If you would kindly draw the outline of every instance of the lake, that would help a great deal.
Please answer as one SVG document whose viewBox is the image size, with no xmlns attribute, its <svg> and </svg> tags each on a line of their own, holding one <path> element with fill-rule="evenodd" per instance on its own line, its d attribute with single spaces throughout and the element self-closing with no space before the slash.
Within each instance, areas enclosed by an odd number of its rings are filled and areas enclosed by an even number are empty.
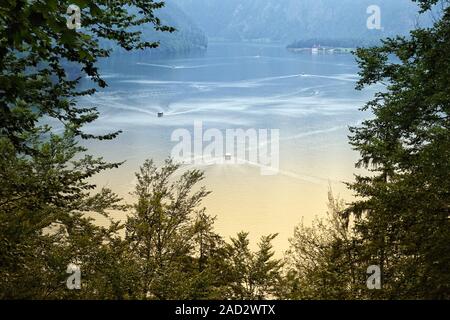
<svg viewBox="0 0 450 320">
<path fill-rule="evenodd" d="M 354 164 L 359 157 L 348 144 L 348 126 L 357 124 L 371 115 L 358 110 L 374 94 L 376 87 L 360 92 L 354 90 L 358 69 L 353 56 L 348 54 L 327 54 L 293 53 L 279 45 L 231 43 L 210 43 L 207 52 L 165 58 L 134 55 L 115 57 L 101 63 L 101 71 L 110 86 L 95 95 L 81 99 L 80 105 L 93 105 L 99 108 L 102 117 L 86 130 L 93 133 L 105 133 L 122 129 L 120 137 L 112 141 L 87 143 L 92 154 L 104 156 L 109 161 L 127 161 L 118 169 L 100 175 L 95 179 L 99 186 L 109 186 L 128 201 L 135 182 L 134 173 L 146 158 L 152 158 L 160 165 L 177 143 L 170 140 L 175 129 L 193 130 L 194 121 L 202 121 L 203 129 L 214 128 L 223 131 L 227 129 L 279 129 L 279 170 L 277 175 L 262 175 L 259 167 L 250 163 L 236 164 L 187 164 L 184 169 L 197 168 L 205 171 L 204 185 L 213 192 L 204 203 L 210 214 L 217 216 L 216 230 L 227 239 L 241 230 L 250 232 L 250 238 L 254 241 L 264 234 L 280 233 L 274 244 L 278 254 L 288 248 L 288 239 L 293 233 L 294 226 L 303 220 L 308 224 L 315 215 L 324 216 L 327 209 L 327 193 L 329 188 L 346 200 L 351 200 L 352 195 L 342 183 L 353 180 Z M 163 112 L 164 116 L 158 119 L 157 112 Z"/>
</svg>

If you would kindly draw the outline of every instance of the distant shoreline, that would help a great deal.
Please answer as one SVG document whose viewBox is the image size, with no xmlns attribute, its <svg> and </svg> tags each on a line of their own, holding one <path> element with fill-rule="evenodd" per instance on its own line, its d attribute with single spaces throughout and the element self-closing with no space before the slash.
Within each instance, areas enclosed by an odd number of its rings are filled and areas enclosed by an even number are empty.
<svg viewBox="0 0 450 320">
<path fill-rule="evenodd" d="M 357 48 L 362 47 L 368 47 L 379 46 L 382 40 L 378 39 L 368 39 L 350 38 L 346 39 L 338 38 L 334 39 L 318 38 L 314 38 L 312 39 L 304 39 L 293 42 L 286 47 L 289 51 L 294 52 L 300 52 L 325 53 L 329 53 L 348 54 L 354 52 Z"/>
<path fill-rule="evenodd" d="M 352 54 L 356 49 L 357 48 L 352 48 L 330 47 L 297 47 L 299 48 L 291 47 L 287 47 L 287 50 L 291 52 L 298 53 L 303 53 L 305 52 L 313 54 Z"/>
</svg>

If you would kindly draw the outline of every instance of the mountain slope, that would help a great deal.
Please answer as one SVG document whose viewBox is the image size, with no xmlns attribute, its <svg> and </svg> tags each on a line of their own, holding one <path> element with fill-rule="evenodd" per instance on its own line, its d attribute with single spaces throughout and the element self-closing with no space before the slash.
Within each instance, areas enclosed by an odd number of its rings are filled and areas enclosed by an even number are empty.
<svg viewBox="0 0 450 320">
<path fill-rule="evenodd" d="M 142 26 L 138 29 L 130 29 L 133 30 L 141 30 L 143 40 L 152 42 L 156 41 L 160 41 L 160 46 L 147 52 L 151 54 L 158 53 L 174 53 L 185 52 L 193 50 L 201 50 L 206 49 L 208 40 L 205 34 L 190 17 L 183 12 L 176 4 L 176 0 L 165 0 L 165 7 L 155 11 L 155 15 L 161 20 L 162 24 L 174 27 L 178 30 L 172 33 L 156 31 L 151 25 Z M 103 47 L 110 48 L 116 53 L 120 53 L 125 51 L 111 41 L 102 39 L 101 42 Z"/>
</svg>

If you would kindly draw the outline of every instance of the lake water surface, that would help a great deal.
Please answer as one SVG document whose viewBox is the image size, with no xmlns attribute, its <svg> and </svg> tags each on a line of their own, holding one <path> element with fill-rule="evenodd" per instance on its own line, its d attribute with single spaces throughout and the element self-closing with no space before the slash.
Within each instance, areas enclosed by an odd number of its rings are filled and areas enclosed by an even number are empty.
<svg viewBox="0 0 450 320">
<path fill-rule="evenodd" d="M 293 53 L 278 45 L 227 43 L 211 43 L 206 53 L 164 58 L 137 56 L 115 57 L 101 64 L 101 70 L 109 85 L 107 89 L 80 101 L 80 105 L 96 105 L 102 117 L 88 130 L 97 134 L 118 130 L 124 131 L 118 139 L 108 142 L 89 142 L 90 151 L 111 161 L 127 161 L 119 168 L 96 177 L 98 184 L 108 186 L 131 202 L 130 194 L 135 182 L 134 173 L 146 158 L 153 158 L 158 165 L 168 157 L 176 143 L 170 140 L 173 130 L 184 128 L 193 131 L 194 121 L 202 121 L 204 129 L 280 129 L 279 159 L 280 169 L 278 175 L 262 176 L 259 168 L 251 164 L 229 165 L 225 164 L 191 165 L 184 168 L 198 168 L 205 171 L 204 185 L 213 192 L 204 203 L 210 214 L 217 216 L 216 230 L 226 238 L 242 230 L 250 232 L 252 241 L 267 233 L 280 233 L 274 244 L 279 253 L 285 250 L 294 227 L 303 218 L 307 224 L 315 215 L 325 215 L 328 189 L 348 200 L 352 197 L 342 182 L 353 180 L 354 164 L 358 157 L 348 144 L 348 126 L 357 124 L 371 115 L 357 110 L 373 96 L 373 89 L 360 92 L 354 90 L 358 69 L 352 55 Z M 158 119 L 157 112 L 164 112 L 164 117 Z"/>
</svg>

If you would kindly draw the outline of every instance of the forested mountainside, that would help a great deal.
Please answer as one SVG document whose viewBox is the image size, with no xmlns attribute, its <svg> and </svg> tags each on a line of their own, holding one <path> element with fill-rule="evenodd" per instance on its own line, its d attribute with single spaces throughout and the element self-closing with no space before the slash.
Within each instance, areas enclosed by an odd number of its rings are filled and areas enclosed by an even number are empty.
<svg viewBox="0 0 450 320">
<path fill-rule="evenodd" d="M 426 23 L 426 21 L 418 21 L 417 14 L 417 6 L 409 0 L 338 0 L 239 0 L 177 0 L 177 4 L 203 29 L 210 38 L 233 40 L 281 41 L 287 44 L 297 40 L 321 38 L 346 39 L 350 36 L 354 39 L 378 39 L 383 37 L 406 33 L 418 23 Z M 367 9 L 370 5 L 377 5 L 381 8 L 382 30 L 369 30 L 366 26 L 368 16 Z"/>
<path fill-rule="evenodd" d="M 155 12 L 162 23 L 168 26 L 176 28 L 176 31 L 172 33 L 164 32 L 160 32 L 146 26 L 140 28 L 143 32 L 143 39 L 147 41 L 159 41 L 160 45 L 157 49 L 151 50 L 151 54 L 158 53 L 174 53 L 185 52 L 195 50 L 202 50 L 206 48 L 208 42 L 205 33 L 197 25 L 194 19 L 192 19 L 176 4 L 179 0 L 165 0 L 165 6 L 161 9 L 155 11 Z M 121 51 L 118 46 L 108 42 L 115 51 Z"/>
</svg>

